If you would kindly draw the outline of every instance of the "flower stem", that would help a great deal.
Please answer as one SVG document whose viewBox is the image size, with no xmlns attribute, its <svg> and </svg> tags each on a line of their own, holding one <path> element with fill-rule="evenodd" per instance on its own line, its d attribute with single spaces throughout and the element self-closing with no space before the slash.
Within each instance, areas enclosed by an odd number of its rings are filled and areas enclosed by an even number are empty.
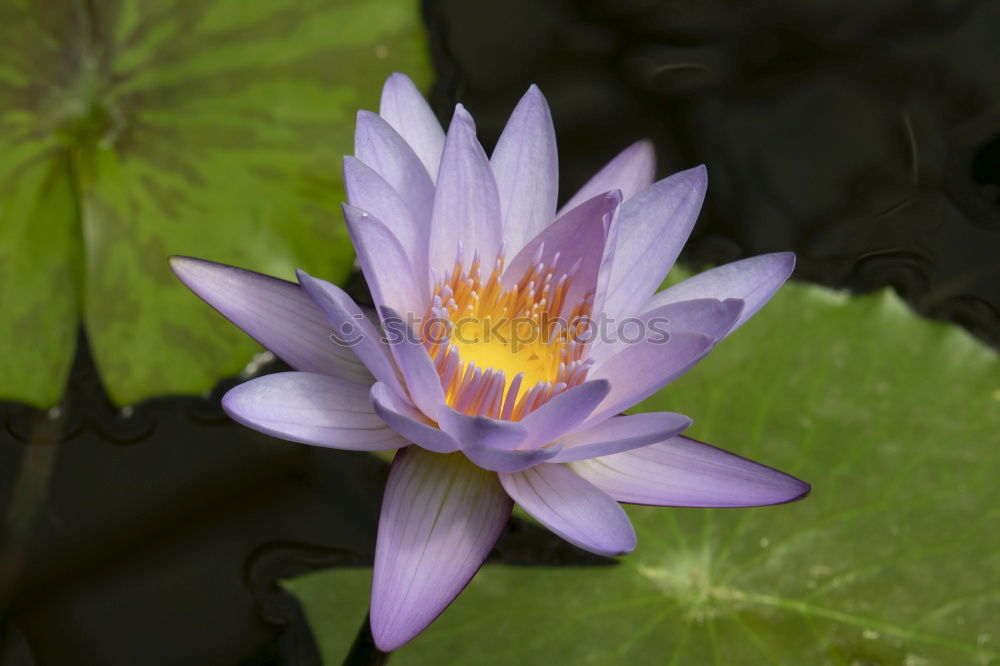
<svg viewBox="0 0 1000 666">
<path fill-rule="evenodd" d="M 370 613 L 365 618 L 344 661 L 342 666 L 382 666 L 388 662 L 390 654 L 379 650 L 375 645 L 370 626 Z"/>
</svg>

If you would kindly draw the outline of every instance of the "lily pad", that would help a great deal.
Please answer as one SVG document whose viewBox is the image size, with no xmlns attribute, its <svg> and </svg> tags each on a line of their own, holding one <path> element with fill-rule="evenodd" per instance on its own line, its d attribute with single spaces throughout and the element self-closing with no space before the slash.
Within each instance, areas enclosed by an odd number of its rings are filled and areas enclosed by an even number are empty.
<svg viewBox="0 0 1000 666">
<path fill-rule="evenodd" d="M 581 568 L 486 566 L 440 619 L 392 658 L 399 666 L 448 663 L 544 665 L 552 663 L 722 665 L 796 664 L 941 666 L 994 664 L 1000 661 L 1000 529 L 1000 445 L 1000 362 L 994 352 L 955 327 L 918 319 L 890 292 L 852 298 L 817 287 L 789 284 L 754 318 L 690 372 L 639 408 L 680 411 L 695 418 L 690 434 L 813 482 L 813 494 L 800 502 L 782 506 L 739 510 L 630 507 L 640 546 L 615 567 Z M 369 571 L 339 569 L 311 574 L 286 583 L 303 604 L 328 664 L 339 664 L 367 608 Z"/>
<path fill-rule="evenodd" d="M 128 404 L 156 394 L 202 392 L 223 376 L 237 373 L 260 348 L 181 286 L 167 268 L 169 254 L 191 254 L 290 278 L 297 266 L 333 281 L 345 278 L 354 256 L 341 219 L 341 156 L 352 152 L 356 109 L 376 109 L 382 81 L 393 70 L 407 71 L 420 85 L 430 79 L 418 4 L 410 0 L 280 0 L 260 4 L 237 0 L 115 0 L 30 2 L 13 0 L 0 7 L 0 341 L 0 399 L 15 399 L 46 407 L 59 399 L 73 354 L 73 346 L 82 321 L 104 384 L 115 403 Z"/>
</svg>

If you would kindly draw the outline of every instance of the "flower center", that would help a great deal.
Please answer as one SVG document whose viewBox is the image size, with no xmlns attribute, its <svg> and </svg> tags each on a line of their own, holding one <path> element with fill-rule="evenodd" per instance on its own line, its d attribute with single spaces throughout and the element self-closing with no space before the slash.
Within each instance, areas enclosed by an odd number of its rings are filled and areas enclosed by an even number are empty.
<svg viewBox="0 0 1000 666">
<path fill-rule="evenodd" d="M 579 340 L 579 332 L 588 325 L 592 302 L 592 292 L 573 303 L 566 303 L 575 270 L 558 275 L 541 261 L 541 247 L 536 258 L 513 287 L 503 285 L 504 252 L 497 257 L 488 276 L 483 277 L 478 252 L 467 270 L 459 259 L 452 270 L 436 282 L 431 305 L 422 325 L 421 334 L 440 376 L 448 405 L 464 413 L 517 421 L 559 393 L 584 381 L 591 363 L 584 355 L 586 344 Z"/>
</svg>

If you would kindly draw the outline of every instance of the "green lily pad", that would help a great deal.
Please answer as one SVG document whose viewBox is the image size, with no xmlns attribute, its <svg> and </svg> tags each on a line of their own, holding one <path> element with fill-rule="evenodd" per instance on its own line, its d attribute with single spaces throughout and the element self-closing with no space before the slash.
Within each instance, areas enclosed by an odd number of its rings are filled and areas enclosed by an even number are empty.
<svg viewBox="0 0 1000 666">
<path fill-rule="evenodd" d="M 797 504 L 750 509 L 692 509 L 629 507 L 640 545 L 616 567 L 578 568 L 487 566 L 436 623 L 392 657 L 399 666 L 450 663 L 501 664 L 673 664 L 677 666 L 787 664 L 942 666 L 994 664 L 1000 660 L 1000 482 L 1000 361 L 993 352 L 958 328 L 918 319 L 889 291 L 855 299 L 817 287 L 789 284 L 760 313 L 693 370 L 639 408 L 680 411 L 694 417 L 692 435 L 799 476 L 814 484 L 813 494 Z M 328 664 L 339 663 L 366 611 L 370 572 L 358 569 L 339 569 L 312 574 L 286 583 L 303 604 Z"/>
<path fill-rule="evenodd" d="M 278 0 L 274 2 L 158 0 L 54 0 L 42 3 L 15 0 L 0 7 L 0 341 L 0 397 L 48 406 L 60 398 L 81 319 L 103 381 L 114 402 L 125 405 L 159 393 L 199 393 L 242 368 L 259 347 L 180 285 L 166 265 L 169 254 L 190 254 L 291 278 L 297 266 L 333 281 L 345 278 L 354 255 L 341 220 L 341 156 L 352 152 L 356 109 L 376 109 L 383 80 L 391 71 L 407 71 L 421 85 L 430 78 L 417 2 L 409 0 Z"/>
</svg>

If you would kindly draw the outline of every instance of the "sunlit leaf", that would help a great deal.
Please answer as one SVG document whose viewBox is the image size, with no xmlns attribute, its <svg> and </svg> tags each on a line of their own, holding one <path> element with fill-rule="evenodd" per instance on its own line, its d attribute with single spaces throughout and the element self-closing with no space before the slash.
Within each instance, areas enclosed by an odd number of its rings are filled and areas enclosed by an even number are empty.
<svg viewBox="0 0 1000 666">
<path fill-rule="evenodd" d="M 993 351 L 953 327 L 916 318 L 890 292 L 852 299 L 814 286 L 787 285 L 762 312 L 683 378 L 649 400 L 641 409 L 669 409 L 693 416 L 692 435 L 798 475 L 814 484 L 813 495 L 796 504 L 743 510 L 716 510 L 631 507 L 640 547 L 615 567 L 586 569 L 487 566 L 436 623 L 392 658 L 394 664 L 675 664 L 680 666 L 786 664 L 945 666 L 992 664 L 1000 660 L 1000 557 L 1000 445 L 1000 362 Z M 369 571 L 337 569 L 288 582 L 304 605 L 328 664 L 338 664 L 367 608 Z"/>
<path fill-rule="evenodd" d="M 127 404 L 155 394 L 201 391 L 244 366 L 258 347 L 181 286 L 166 266 L 169 254 L 192 254 L 291 278 L 296 266 L 335 281 L 345 278 L 354 257 L 340 216 L 342 155 L 351 152 L 356 109 L 376 107 L 382 81 L 390 71 L 405 70 L 425 85 L 428 71 L 417 2 L 408 0 L 285 0 L 257 4 L 240 0 L 97 0 L 90 2 L 7 3 L 0 11 L 0 300 L 0 396 L 50 405 L 61 392 L 81 315 L 102 379 L 116 403 Z"/>
</svg>

